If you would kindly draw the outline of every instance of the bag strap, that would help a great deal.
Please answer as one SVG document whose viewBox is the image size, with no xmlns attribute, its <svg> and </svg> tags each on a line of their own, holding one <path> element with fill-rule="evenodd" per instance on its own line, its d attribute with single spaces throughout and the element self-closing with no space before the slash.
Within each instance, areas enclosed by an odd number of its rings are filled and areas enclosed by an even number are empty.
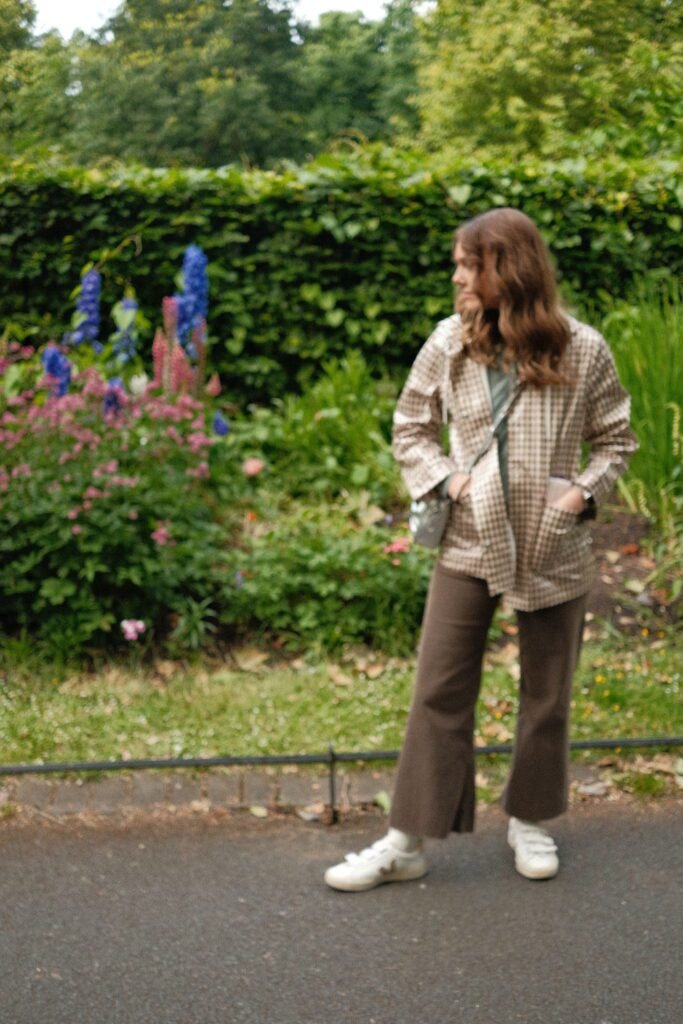
<svg viewBox="0 0 683 1024">
<path fill-rule="evenodd" d="M 488 451 L 499 428 L 505 419 L 509 414 L 524 388 L 524 380 L 517 383 L 514 389 L 496 416 L 490 429 L 488 437 L 484 444 L 471 463 L 467 471 L 469 475 L 475 466 Z"/>
</svg>

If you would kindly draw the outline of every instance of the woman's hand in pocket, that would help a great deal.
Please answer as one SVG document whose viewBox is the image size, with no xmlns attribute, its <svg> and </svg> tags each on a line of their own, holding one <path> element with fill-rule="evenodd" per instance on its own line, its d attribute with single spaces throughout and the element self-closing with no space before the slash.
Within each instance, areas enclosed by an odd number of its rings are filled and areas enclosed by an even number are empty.
<svg viewBox="0 0 683 1024">
<path fill-rule="evenodd" d="M 559 499 L 551 503 L 550 507 L 562 511 L 568 512 L 578 516 L 585 510 L 585 499 L 581 488 L 573 484 Z"/>
<path fill-rule="evenodd" d="M 448 487 L 448 496 L 455 502 L 469 493 L 471 482 L 469 475 L 462 473 L 454 473 L 450 480 Z"/>
</svg>

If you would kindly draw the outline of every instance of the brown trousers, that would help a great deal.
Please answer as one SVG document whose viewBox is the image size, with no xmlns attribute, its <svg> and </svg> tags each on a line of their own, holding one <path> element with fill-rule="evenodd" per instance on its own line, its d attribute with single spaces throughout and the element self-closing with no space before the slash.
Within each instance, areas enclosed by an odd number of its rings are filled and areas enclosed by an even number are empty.
<svg viewBox="0 0 683 1024">
<path fill-rule="evenodd" d="M 474 733 L 475 707 L 480 688 L 482 664 L 487 634 L 499 598 L 490 596 L 485 582 L 437 565 L 432 578 L 423 621 L 414 697 L 397 771 L 389 825 L 414 835 L 443 838 L 451 831 L 468 832 L 474 829 L 475 805 Z M 513 757 L 502 805 L 508 814 L 525 820 L 539 821 L 559 815 L 567 809 L 569 748 L 568 731 L 572 679 L 581 647 L 586 595 L 558 605 L 529 612 L 517 612 L 521 677 L 518 716 Z"/>
</svg>

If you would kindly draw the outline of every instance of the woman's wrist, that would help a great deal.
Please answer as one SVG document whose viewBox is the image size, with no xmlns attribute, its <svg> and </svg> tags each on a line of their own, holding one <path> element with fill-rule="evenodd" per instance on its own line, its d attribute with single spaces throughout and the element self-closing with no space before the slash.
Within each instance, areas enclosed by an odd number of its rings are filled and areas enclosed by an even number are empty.
<svg viewBox="0 0 683 1024">
<path fill-rule="evenodd" d="M 449 479 L 448 486 L 448 495 L 454 503 L 461 498 L 469 491 L 470 483 L 470 478 L 468 474 L 460 473 L 453 473 Z"/>
</svg>

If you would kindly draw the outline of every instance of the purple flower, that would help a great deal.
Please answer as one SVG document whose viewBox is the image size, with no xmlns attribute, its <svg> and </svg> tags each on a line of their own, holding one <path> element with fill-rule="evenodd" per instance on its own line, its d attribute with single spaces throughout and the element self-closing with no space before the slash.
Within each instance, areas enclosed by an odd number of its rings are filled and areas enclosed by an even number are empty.
<svg viewBox="0 0 683 1024">
<path fill-rule="evenodd" d="M 109 380 L 103 402 L 103 409 L 105 418 L 115 417 L 122 409 L 125 399 L 125 391 L 122 379 L 119 377 L 114 377 Z"/>
<path fill-rule="evenodd" d="M 41 361 L 45 371 L 55 382 L 53 393 L 58 397 L 62 397 L 67 393 L 71 377 L 71 365 L 68 359 L 53 342 L 47 344 L 41 355 Z"/>
<path fill-rule="evenodd" d="M 230 431 L 230 426 L 228 422 L 220 412 L 216 412 L 214 416 L 212 425 L 214 433 L 221 437 L 227 435 Z"/>
<path fill-rule="evenodd" d="M 192 343 L 192 332 L 207 317 L 209 285 L 207 271 L 208 258 L 197 245 L 189 245 L 185 252 L 182 269 L 183 289 L 182 293 L 174 296 L 177 303 L 178 320 L 177 331 L 179 341 L 192 357 L 197 351 Z"/>
<path fill-rule="evenodd" d="M 100 322 L 99 301 L 101 282 L 101 275 L 95 270 L 91 268 L 82 278 L 74 319 L 74 328 L 71 332 L 64 335 L 64 343 L 77 346 L 86 341 L 90 342 L 94 350 L 98 353 L 102 351 L 102 346 L 98 339 Z"/>
<path fill-rule="evenodd" d="M 135 357 L 136 351 L 137 334 L 135 321 L 138 305 L 134 299 L 124 298 L 115 309 L 115 317 L 118 329 L 113 336 L 113 354 L 120 365 L 124 364 Z"/>
</svg>

